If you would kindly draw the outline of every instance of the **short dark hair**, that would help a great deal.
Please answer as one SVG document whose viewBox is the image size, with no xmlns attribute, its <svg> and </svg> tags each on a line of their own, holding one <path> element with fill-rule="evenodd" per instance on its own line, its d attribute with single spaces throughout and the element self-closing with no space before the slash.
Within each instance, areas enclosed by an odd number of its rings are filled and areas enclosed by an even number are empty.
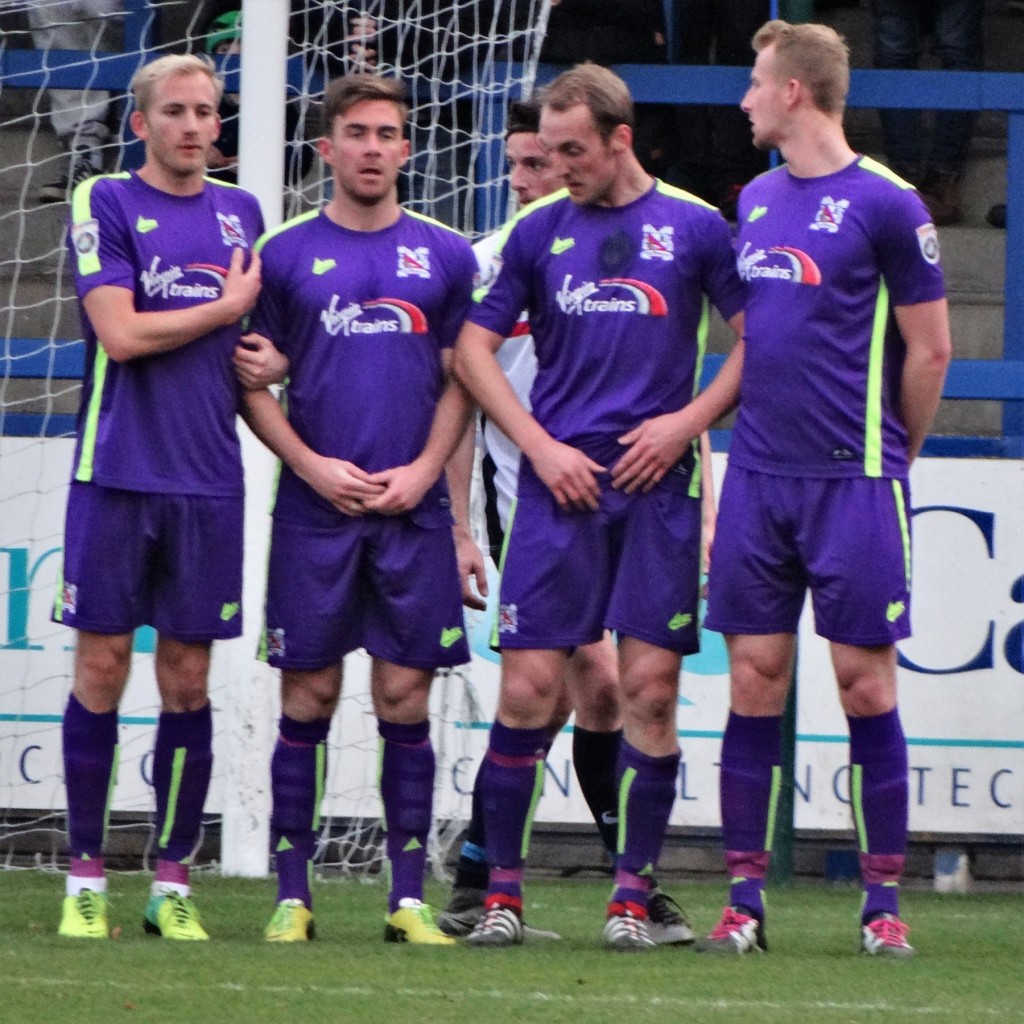
<svg viewBox="0 0 1024 1024">
<path fill-rule="evenodd" d="M 525 133 L 536 134 L 539 130 L 541 104 L 535 99 L 511 101 L 508 108 L 505 137 L 519 133 Z"/>
<path fill-rule="evenodd" d="M 403 123 L 408 119 L 409 110 L 406 87 L 399 79 L 364 73 L 356 73 L 331 81 L 326 90 L 322 115 L 323 134 L 330 135 L 335 118 L 343 115 L 356 104 L 366 101 L 379 100 L 395 104 L 399 111 Z"/>
<path fill-rule="evenodd" d="M 588 107 L 599 134 L 606 142 L 620 123 L 634 128 L 634 110 L 632 98 L 625 82 L 611 70 L 588 61 L 577 65 L 560 75 L 542 90 L 541 101 L 543 106 L 557 112 L 564 112 L 579 104 Z"/>
</svg>

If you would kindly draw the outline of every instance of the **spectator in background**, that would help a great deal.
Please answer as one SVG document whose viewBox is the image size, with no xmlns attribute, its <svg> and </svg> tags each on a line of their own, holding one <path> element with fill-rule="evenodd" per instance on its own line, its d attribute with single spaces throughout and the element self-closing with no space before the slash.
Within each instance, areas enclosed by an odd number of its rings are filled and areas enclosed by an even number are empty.
<svg viewBox="0 0 1024 1024">
<path fill-rule="evenodd" d="M 221 134 L 210 148 L 207 161 L 211 176 L 233 184 L 237 183 L 240 118 L 240 95 L 236 93 L 224 93 L 218 111 L 221 120 Z M 303 135 L 300 131 L 300 114 L 296 103 L 287 103 L 285 109 L 285 137 L 289 143 L 286 155 L 285 183 L 297 187 L 309 171 L 312 164 L 313 147 L 303 145 Z M 205 28 L 205 50 L 215 57 L 241 54 L 242 48 L 241 12 L 238 8 L 224 11 L 211 19 Z"/>
<path fill-rule="evenodd" d="M 542 63 L 574 65 L 588 60 L 606 66 L 619 63 L 662 64 L 666 62 L 665 22 L 663 0 L 552 0 L 549 18 L 540 56 Z M 636 103 L 634 107 L 635 124 L 634 150 L 644 169 L 657 177 L 666 178 L 672 162 L 677 138 L 671 107 L 662 104 Z M 747 35 L 747 51 L 753 30 Z"/>
<path fill-rule="evenodd" d="M 73 188 L 88 177 L 103 171 L 103 147 L 110 137 L 107 120 L 109 95 L 105 90 L 48 89 L 51 123 L 61 147 L 69 157 L 60 175 L 40 188 L 36 197 L 39 203 L 67 202 Z M 27 15 L 34 45 L 43 50 L 73 50 L 92 51 L 103 49 L 113 22 L 123 11 L 122 0 L 58 0 L 28 5 Z"/>
<path fill-rule="evenodd" d="M 681 177 L 679 184 L 720 208 L 727 219 L 734 220 L 738 194 L 745 184 L 768 167 L 767 155 L 754 147 L 747 118 L 737 105 L 727 106 L 684 105 L 677 108 L 677 132 L 686 145 L 681 148 L 677 164 Z M 679 63 L 689 65 L 749 66 L 751 59 L 751 38 L 769 16 L 769 3 L 765 0 L 676 0 L 676 16 L 681 26 L 678 59 Z"/>
<path fill-rule="evenodd" d="M 919 110 L 880 110 L 886 157 L 892 169 L 917 187 L 937 226 L 959 223 L 962 213 L 961 182 L 975 118 L 975 111 L 948 110 L 935 112 L 930 146 L 926 146 Z M 917 69 L 926 36 L 934 34 L 936 51 L 944 70 L 980 71 L 983 65 L 982 19 L 985 0 L 873 0 L 875 63 L 879 69 Z"/>
</svg>

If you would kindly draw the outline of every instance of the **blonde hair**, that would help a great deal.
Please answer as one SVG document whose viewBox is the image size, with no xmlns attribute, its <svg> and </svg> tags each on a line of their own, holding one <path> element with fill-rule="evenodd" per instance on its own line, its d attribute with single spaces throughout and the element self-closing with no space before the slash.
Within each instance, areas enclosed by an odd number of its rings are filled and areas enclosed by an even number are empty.
<svg viewBox="0 0 1024 1024">
<path fill-rule="evenodd" d="M 130 88 L 134 98 L 136 109 L 144 113 L 151 104 L 156 85 L 171 76 L 189 77 L 200 74 L 206 75 L 214 87 L 214 103 L 219 105 L 224 89 L 223 81 L 216 75 L 213 63 L 208 57 L 192 54 L 173 54 L 161 57 L 145 65 L 136 72 L 131 81 Z"/>
<path fill-rule="evenodd" d="M 824 113 L 835 114 L 843 111 L 850 84 L 849 51 L 844 39 L 830 27 L 819 24 L 790 24 L 782 20 L 771 20 L 761 27 L 752 39 L 753 50 L 758 53 L 773 44 L 775 48 L 776 77 L 783 79 L 795 78 L 808 88 L 815 106 Z"/>
<path fill-rule="evenodd" d="M 601 137 L 606 141 L 620 124 L 634 127 L 634 110 L 633 101 L 626 83 L 609 69 L 591 62 L 584 62 L 561 74 L 542 90 L 540 98 L 542 106 L 560 113 L 582 104 L 588 108 Z"/>
</svg>

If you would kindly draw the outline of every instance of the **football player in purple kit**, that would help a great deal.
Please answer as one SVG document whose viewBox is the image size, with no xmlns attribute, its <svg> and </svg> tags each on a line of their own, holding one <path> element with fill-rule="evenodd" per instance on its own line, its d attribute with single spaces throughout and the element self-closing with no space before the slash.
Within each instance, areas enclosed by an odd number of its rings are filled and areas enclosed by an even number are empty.
<svg viewBox="0 0 1024 1024">
<path fill-rule="evenodd" d="M 898 911 L 898 887 L 904 865 L 908 812 L 908 754 L 897 707 L 896 642 L 910 634 L 909 467 L 921 448 L 941 396 L 951 345 L 937 235 L 926 208 L 909 183 L 848 147 L 841 122 L 849 79 L 848 51 L 841 37 L 827 26 L 771 21 L 753 37 L 757 57 L 742 106 L 750 118 L 755 145 L 779 148 L 787 164 L 757 178 L 744 189 L 739 202 L 738 266 L 749 287 L 745 337 L 714 382 L 685 414 L 689 435 L 740 400 L 722 496 L 710 586 L 708 626 L 726 634 L 731 666 L 731 708 L 722 746 L 720 782 L 724 845 L 732 886 L 724 916 L 699 948 L 736 954 L 765 948 L 763 886 L 769 862 L 780 774 L 780 720 L 793 670 L 796 631 L 807 588 L 811 591 L 817 632 L 827 639 L 850 734 L 850 792 L 865 893 L 861 916 L 861 947 L 869 954 L 905 958 L 913 953 Z"/>
<path fill-rule="evenodd" d="M 632 100 L 624 83 L 608 69 L 585 63 L 561 75 L 543 92 L 539 139 L 565 188 L 529 206 L 514 219 L 456 347 L 457 373 L 483 409 L 523 452 L 516 502 L 506 537 L 498 625 L 503 665 L 499 705 L 482 773 L 489 876 L 485 915 L 465 941 L 477 946 L 511 946 L 522 942 L 522 877 L 533 807 L 541 791 L 546 730 L 572 650 L 599 640 L 606 628 L 617 632 L 624 735 L 619 747 L 617 872 L 604 930 L 605 943 L 618 951 L 650 949 L 647 897 L 674 799 L 679 759 L 676 712 L 681 655 L 698 650 L 698 594 L 701 554 L 701 479 L 698 445 L 677 438 L 671 419 L 692 399 L 704 349 L 710 299 L 739 334 L 744 290 L 738 278 L 727 223 L 713 207 L 644 173 L 632 149 Z M 531 394 L 532 414 L 517 400 L 494 355 L 526 308 L 539 365 Z M 614 469 L 633 447 L 655 460 L 644 471 L 615 487 Z"/>
<path fill-rule="evenodd" d="M 326 740 L 342 686 L 342 656 L 362 646 L 372 655 L 371 690 L 381 741 L 381 785 L 391 882 L 384 938 L 390 941 L 451 946 L 422 899 L 427 838 L 431 820 L 435 762 L 429 731 L 428 701 L 434 670 L 469 661 L 449 498 L 441 471 L 468 423 L 469 401 L 448 372 L 449 355 L 470 301 L 476 260 L 460 233 L 399 206 L 396 182 L 410 149 L 403 133 L 408 111 L 400 82 L 371 75 L 352 75 L 331 83 L 325 98 L 325 134 L 317 145 L 333 176 L 334 196 L 325 207 L 292 220 L 260 240 L 265 286 L 246 341 L 270 339 L 289 358 L 286 413 L 267 389 L 247 393 L 247 418 L 257 435 L 284 462 L 274 509 L 263 656 L 282 671 L 282 717 L 271 766 L 273 836 L 279 887 L 277 908 L 265 933 L 267 941 L 304 941 L 314 933 L 309 878 L 324 780 Z"/>
<path fill-rule="evenodd" d="M 104 833 L 117 771 L 118 706 L 130 673 L 133 629 L 147 622 L 157 630 L 155 670 L 161 705 L 153 762 L 158 860 L 144 928 L 169 939 L 207 940 L 189 892 L 189 863 L 197 841 L 212 765 L 211 714 L 207 685 L 212 640 L 239 636 L 241 624 L 243 475 L 235 418 L 240 390 L 231 364 L 243 317 L 254 305 L 260 286 L 259 259 L 249 251 L 264 228 L 255 197 L 204 178 L 206 150 L 218 136 L 220 84 L 205 61 L 193 56 L 165 56 L 145 66 L 134 76 L 132 127 L 145 144 L 145 162 L 138 172 L 93 177 L 77 187 L 72 198 L 71 251 L 86 343 L 86 371 L 66 520 L 63 572 L 53 618 L 77 629 L 73 684 L 62 727 L 71 857 L 60 935 L 104 939 L 109 933 L 103 854 Z"/>
<path fill-rule="evenodd" d="M 573 712 L 572 760 L 581 791 L 609 855 L 614 856 L 618 838 L 616 769 L 623 724 L 619 712 L 617 657 L 611 636 L 607 633 L 595 644 L 577 646 L 567 662 L 564 684 L 548 728 L 548 744 L 552 744 Z M 510 188 L 515 192 L 521 208 L 560 189 L 562 181 L 539 141 L 540 102 L 536 97 L 509 104 L 505 138 Z M 459 856 L 450 901 L 438 917 L 438 925 L 445 933 L 463 938 L 483 916 L 488 878 L 482 785 L 474 783 L 472 812 Z M 511 506 L 515 498 L 521 453 L 493 422 L 486 420 L 481 425 L 486 528 L 493 562 L 498 566 Z M 495 355 L 520 401 L 527 407 L 536 369 L 533 341 L 525 314 Z M 683 909 L 652 877 L 647 903 L 649 935 L 660 945 L 688 945 L 696 938 Z M 447 469 L 456 519 L 469 532 L 473 446 L 469 443 L 450 462 Z M 715 510 L 708 448 L 703 490 L 705 545 L 710 542 Z M 500 230 L 473 246 L 482 276 L 489 273 L 493 254 L 502 237 Z M 547 938 L 557 934 L 523 925 L 525 938 Z M 481 593 L 487 595 L 486 576 L 481 582 Z M 487 761 L 482 760 L 477 775 L 481 777 Z"/>
</svg>

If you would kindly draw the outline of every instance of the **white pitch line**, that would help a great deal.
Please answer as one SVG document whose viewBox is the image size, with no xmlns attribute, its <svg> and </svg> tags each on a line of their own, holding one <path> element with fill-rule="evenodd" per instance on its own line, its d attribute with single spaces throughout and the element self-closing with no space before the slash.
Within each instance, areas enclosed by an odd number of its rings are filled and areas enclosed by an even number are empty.
<svg viewBox="0 0 1024 1024">
<path fill-rule="evenodd" d="M 876 1013 L 923 1016 L 951 1015 L 957 1012 L 947 1007 L 915 1006 L 885 1002 L 800 1001 L 784 1002 L 760 1000 L 708 999 L 685 997 L 615 994 L 576 994 L 494 989 L 416 988 L 410 987 L 379 989 L 363 985 L 324 986 L 320 985 L 251 985 L 228 981 L 215 983 L 189 985 L 190 990 L 219 991 L 251 995 L 298 996 L 313 994 L 331 997 L 378 999 L 391 998 L 397 995 L 414 999 L 473 999 L 485 1001 L 517 1002 L 525 1004 L 548 1003 L 583 1007 L 615 1004 L 634 1007 L 663 1007 L 671 1009 L 698 1009 L 728 1013 L 765 1011 L 803 1010 L 827 1013 Z M 132 983 L 106 979 L 59 979 L 37 976 L 15 976 L 0 971 L 0 980 L 3 984 L 60 989 L 90 988 L 142 993 L 158 988 L 168 991 L 180 991 L 179 982 Z M 969 1012 L 974 1016 L 982 1015 L 1009 1021 L 1014 1013 L 1019 1014 L 1019 1007 L 972 1007 Z"/>
</svg>

